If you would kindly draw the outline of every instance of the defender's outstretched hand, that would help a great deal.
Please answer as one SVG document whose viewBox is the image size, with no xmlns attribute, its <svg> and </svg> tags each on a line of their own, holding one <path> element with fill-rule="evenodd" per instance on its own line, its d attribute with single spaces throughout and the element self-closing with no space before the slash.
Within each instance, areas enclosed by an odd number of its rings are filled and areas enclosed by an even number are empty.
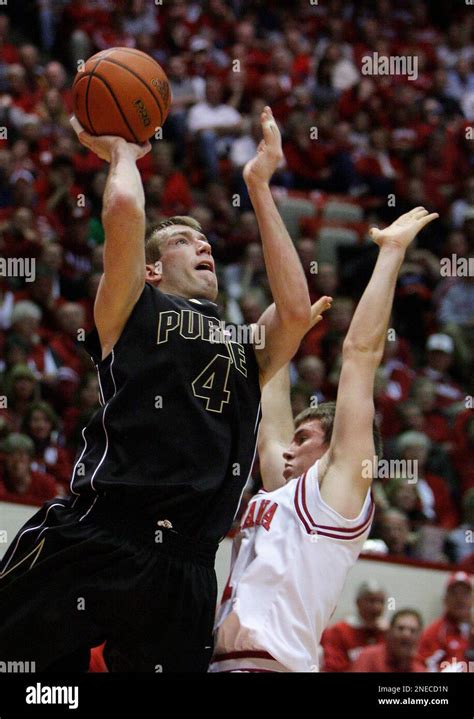
<svg viewBox="0 0 474 719">
<path fill-rule="evenodd" d="M 389 226 L 381 230 L 375 227 L 370 230 L 370 236 L 373 241 L 381 247 L 385 245 L 392 245 L 402 249 L 406 249 L 420 231 L 428 224 L 439 217 L 439 213 L 433 213 L 429 214 L 425 208 L 420 206 L 415 208 L 409 212 L 402 215 Z"/>
<path fill-rule="evenodd" d="M 246 163 L 243 172 L 243 176 L 247 185 L 253 182 L 259 182 L 268 183 L 283 157 L 281 134 L 274 118 L 270 107 L 266 106 L 261 114 L 261 120 L 263 135 L 263 140 L 259 143 L 256 156 Z"/>
<path fill-rule="evenodd" d="M 132 153 L 135 160 L 139 159 L 148 153 L 151 149 L 151 144 L 148 142 L 141 144 L 128 143 L 126 140 L 120 137 L 111 135 L 93 136 L 86 132 L 75 116 L 73 115 L 70 119 L 71 124 L 78 137 L 79 141 L 86 147 L 96 154 L 99 158 L 110 163 L 114 148 L 121 145 L 127 146 Z"/>
</svg>

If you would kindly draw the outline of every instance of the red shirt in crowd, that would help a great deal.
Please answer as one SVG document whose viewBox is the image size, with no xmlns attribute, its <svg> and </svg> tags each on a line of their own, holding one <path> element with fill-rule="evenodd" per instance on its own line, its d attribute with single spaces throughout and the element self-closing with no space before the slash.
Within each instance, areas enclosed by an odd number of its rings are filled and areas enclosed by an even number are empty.
<svg viewBox="0 0 474 719">
<path fill-rule="evenodd" d="M 57 496 L 58 492 L 58 488 L 54 479 L 51 475 L 41 472 L 31 471 L 31 482 L 27 492 L 22 494 L 8 489 L 2 480 L 0 480 L 0 501 L 11 502 L 22 504 L 41 506 L 44 502 Z"/>
<path fill-rule="evenodd" d="M 440 476 L 427 472 L 426 471 L 423 477 L 432 491 L 434 496 L 434 508 L 437 518 L 436 524 L 445 529 L 455 529 L 459 524 L 459 515 L 446 483 Z"/>
<path fill-rule="evenodd" d="M 350 669 L 351 662 L 354 662 L 365 647 L 376 644 L 384 640 L 385 630 L 381 628 L 369 628 L 362 625 L 358 619 L 342 621 L 335 624 L 324 631 L 320 642 L 324 651 L 323 672 L 344 672 Z"/>
<path fill-rule="evenodd" d="M 468 624 L 460 625 L 452 620 L 445 614 L 425 628 L 420 639 L 419 652 L 419 656 L 424 660 L 429 671 L 437 672 L 441 669 L 440 664 L 444 661 L 464 661 L 464 655 L 467 650 L 469 641 L 469 628 Z"/>
<path fill-rule="evenodd" d="M 410 672 L 426 672 L 426 667 L 422 660 L 417 657 L 413 657 L 408 669 L 405 665 L 402 669 L 388 654 L 385 643 L 381 643 L 374 646 L 364 648 L 360 653 L 357 659 L 352 663 L 350 671 L 367 673 L 372 672 L 394 673 L 399 672 L 407 673 Z"/>
</svg>

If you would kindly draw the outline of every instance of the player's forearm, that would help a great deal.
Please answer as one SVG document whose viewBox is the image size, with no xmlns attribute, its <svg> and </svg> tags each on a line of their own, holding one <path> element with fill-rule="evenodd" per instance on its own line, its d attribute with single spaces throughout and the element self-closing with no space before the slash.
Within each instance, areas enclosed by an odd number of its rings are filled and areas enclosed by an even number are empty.
<svg viewBox="0 0 474 719">
<path fill-rule="evenodd" d="M 371 278 L 359 302 L 344 342 L 344 351 L 357 351 L 372 355 L 376 364 L 380 362 L 384 348 L 388 324 L 390 319 L 395 288 L 399 271 L 403 261 L 405 253 L 402 249 L 384 246 L 380 249 L 377 261 Z"/>
<path fill-rule="evenodd" d="M 112 150 L 108 176 L 103 198 L 103 217 L 108 214 L 123 211 L 133 212 L 144 217 L 145 199 L 143 186 L 134 155 L 125 141 L 116 144 Z"/>
<path fill-rule="evenodd" d="M 275 204 L 268 183 L 249 183 L 248 188 L 249 194 L 256 216 L 262 241 L 262 245 L 266 268 L 271 291 L 279 316 L 284 321 L 298 322 L 309 329 L 311 316 L 311 307 L 306 278 L 295 248 Z"/>
</svg>

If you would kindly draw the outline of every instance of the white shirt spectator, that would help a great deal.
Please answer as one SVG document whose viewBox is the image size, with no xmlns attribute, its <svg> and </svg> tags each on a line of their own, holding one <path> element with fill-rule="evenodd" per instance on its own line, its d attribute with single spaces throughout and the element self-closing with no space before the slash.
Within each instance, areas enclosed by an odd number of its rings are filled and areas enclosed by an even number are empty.
<svg viewBox="0 0 474 719">
<path fill-rule="evenodd" d="M 343 58 L 337 62 L 332 70 L 332 85 L 335 90 L 345 91 L 356 84 L 360 81 L 361 76 L 354 63 L 350 60 Z"/>
<path fill-rule="evenodd" d="M 239 112 L 229 105 L 223 104 L 212 106 L 206 101 L 202 101 L 193 106 L 189 111 L 188 120 L 188 128 L 192 133 L 202 130 L 211 130 L 217 127 L 232 127 L 240 123 L 241 117 Z"/>
</svg>

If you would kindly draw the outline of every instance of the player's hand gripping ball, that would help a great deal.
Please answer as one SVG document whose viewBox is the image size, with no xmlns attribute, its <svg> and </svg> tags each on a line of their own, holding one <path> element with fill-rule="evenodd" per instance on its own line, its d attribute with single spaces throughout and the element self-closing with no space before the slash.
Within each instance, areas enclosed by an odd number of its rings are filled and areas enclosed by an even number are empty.
<svg viewBox="0 0 474 719">
<path fill-rule="evenodd" d="M 140 144 L 151 138 L 164 123 L 169 112 L 172 96 L 168 78 L 159 64 L 147 54 L 138 50 L 127 48 L 113 48 L 99 52 L 90 58 L 76 75 L 73 86 L 74 113 L 84 129 L 91 135 L 108 135 L 119 136 L 132 143 Z"/>
</svg>

